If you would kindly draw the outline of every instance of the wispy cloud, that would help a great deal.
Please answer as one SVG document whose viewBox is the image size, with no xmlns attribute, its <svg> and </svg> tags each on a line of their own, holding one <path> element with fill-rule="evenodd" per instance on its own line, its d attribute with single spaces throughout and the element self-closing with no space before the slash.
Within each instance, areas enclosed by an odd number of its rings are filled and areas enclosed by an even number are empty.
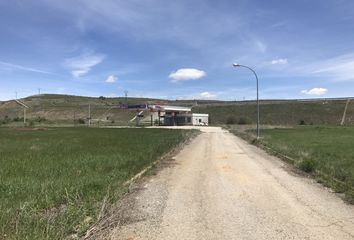
<svg viewBox="0 0 354 240">
<path fill-rule="evenodd" d="M 255 45 L 258 51 L 262 53 L 265 53 L 267 49 L 267 45 L 263 42 L 259 40 L 256 40 L 255 43 Z"/>
<path fill-rule="evenodd" d="M 270 64 L 275 65 L 283 65 L 288 64 L 288 60 L 285 58 L 277 58 L 279 59 L 275 59 L 270 62 Z"/>
<path fill-rule="evenodd" d="M 309 90 L 302 90 L 301 93 L 309 95 L 313 95 L 318 96 L 326 94 L 328 91 L 328 89 L 324 88 L 313 88 Z"/>
<path fill-rule="evenodd" d="M 105 56 L 105 55 L 92 52 L 88 52 L 78 56 L 64 60 L 64 66 L 69 69 L 71 70 L 71 74 L 75 77 L 80 77 L 88 73 L 91 69 L 93 67 L 99 64 L 104 60 Z"/>
<path fill-rule="evenodd" d="M 354 81 L 354 52 L 349 54 L 342 55 L 327 59 L 301 65 L 298 64 L 293 70 L 296 74 L 300 73 L 307 76 L 311 75 L 321 77 L 333 81 Z"/>
<path fill-rule="evenodd" d="M 323 75 L 327 75 L 331 77 L 335 80 L 341 81 L 354 80 L 354 54 L 349 54 L 351 55 L 344 55 L 333 58 L 320 62 L 315 66 L 313 71 L 311 72 L 314 74 Z"/>
<path fill-rule="evenodd" d="M 175 82 L 182 81 L 195 80 L 199 79 L 207 75 L 206 74 L 203 70 L 200 70 L 192 68 L 183 68 L 181 69 L 176 70 L 178 71 L 172 72 L 169 76 L 169 78 L 173 80 L 170 81 Z"/>
<path fill-rule="evenodd" d="M 29 67 L 24 66 L 0 61 L 0 65 L 1 65 L 12 70 L 19 70 L 33 72 L 45 74 L 53 74 L 53 73 L 46 71 L 35 68 Z"/>
</svg>

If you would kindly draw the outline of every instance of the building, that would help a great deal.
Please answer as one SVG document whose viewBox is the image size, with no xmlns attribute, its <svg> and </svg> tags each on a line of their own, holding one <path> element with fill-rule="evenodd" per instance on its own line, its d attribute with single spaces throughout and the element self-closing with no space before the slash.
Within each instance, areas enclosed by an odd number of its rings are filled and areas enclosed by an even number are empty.
<svg viewBox="0 0 354 240">
<path fill-rule="evenodd" d="M 190 113 L 174 114 L 175 113 L 170 114 L 166 113 L 164 117 L 164 125 L 186 125 L 203 126 L 207 126 L 208 124 L 208 119 L 209 115 L 207 114 L 194 113 Z"/>
<path fill-rule="evenodd" d="M 168 126 L 187 125 L 207 126 L 209 124 L 208 119 L 209 121 L 209 114 L 193 113 L 192 112 L 191 108 L 178 106 L 158 105 L 151 105 L 146 104 L 142 105 L 131 105 L 127 106 L 127 109 L 136 110 L 137 112 L 137 116 L 131 120 L 136 120 L 137 124 L 148 122 L 152 125 L 164 125 Z M 142 112 L 148 110 L 150 113 L 150 117 L 140 118 L 140 116 L 143 116 Z"/>
</svg>

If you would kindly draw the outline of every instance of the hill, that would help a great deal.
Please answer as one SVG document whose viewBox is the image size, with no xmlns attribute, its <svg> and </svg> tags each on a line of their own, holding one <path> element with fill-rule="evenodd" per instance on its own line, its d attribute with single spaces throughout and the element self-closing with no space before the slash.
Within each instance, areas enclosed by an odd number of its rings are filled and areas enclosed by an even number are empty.
<svg viewBox="0 0 354 240">
<path fill-rule="evenodd" d="M 19 99 L 30 107 L 27 111 L 27 118 L 33 121 L 58 124 L 86 123 L 89 115 L 89 105 L 93 124 L 100 122 L 100 124 L 119 125 L 127 125 L 134 116 L 136 112 L 126 110 L 120 107 L 125 103 L 132 104 L 150 103 L 165 104 L 181 106 L 193 106 L 193 112 L 206 113 L 210 114 L 210 120 L 211 124 L 244 123 L 255 123 L 256 109 L 256 105 L 254 101 L 245 101 L 235 102 L 211 100 L 170 100 L 143 98 L 109 98 L 101 97 L 99 98 L 91 97 L 51 94 L 42 94 Z M 328 125 L 337 125 L 341 122 L 347 99 L 321 99 L 317 100 L 264 100 L 260 101 L 261 124 L 274 125 L 296 125 L 301 124 Z M 5 101 L 0 103 L 0 122 L 14 124 L 22 121 L 23 113 L 23 109 L 14 101 Z M 348 104 L 345 120 L 345 124 L 354 124 L 354 98 Z"/>
<path fill-rule="evenodd" d="M 108 98 L 102 97 L 98 98 L 66 95 L 48 94 L 43 94 L 20 99 L 20 101 L 26 104 L 29 108 L 27 111 L 27 118 L 29 119 L 41 121 L 42 120 L 53 123 L 65 124 L 70 124 L 74 123 L 74 120 L 82 123 L 86 121 L 89 115 L 89 109 L 90 107 L 92 121 L 96 123 L 99 119 L 102 123 L 113 123 L 117 125 L 126 125 L 129 120 L 133 117 L 135 113 L 121 108 L 122 104 L 126 103 L 126 98 Z M 15 101 L 6 101 L 4 102 L 0 102 L 0 120 L 4 119 L 21 121 L 23 117 L 23 108 L 18 105 Z M 159 101 L 155 99 L 137 98 L 127 98 L 127 104 L 133 104 L 152 101 Z"/>
<path fill-rule="evenodd" d="M 348 99 L 322 99 L 318 100 L 270 100 L 260 101 L 260 116 L 262 124 L 275 125 L 294 125 L 303 124 L 326 125 L 340 125 L 347 100 Z M 255 102 L 249 101 L 251 102 L 237 102 L 218 104 L 206 104 L 193 107 L 193 112 L 209 113 L 210 117 L 211 124 L 242 123 L 255 123 L 257 110 Z M 348 104 L 347 112 L 344 124 L 354 124 L 354 98 Z"/>
</svg>

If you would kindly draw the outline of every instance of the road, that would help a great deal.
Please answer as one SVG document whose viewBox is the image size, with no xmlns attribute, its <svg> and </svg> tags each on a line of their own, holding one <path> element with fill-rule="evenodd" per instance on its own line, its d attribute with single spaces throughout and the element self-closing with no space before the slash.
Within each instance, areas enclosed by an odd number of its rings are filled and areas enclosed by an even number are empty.
<svg viewBox="0 0 354 240">
<path fill-rule="evenodd" d="M 203 132 L 185 147 L 175 156 L 174 161 L 142 185 L 136 193 L 132 195 L 127 208 L 122 216 L 126 220 L 110 233 L 110 239 L 161 239 L 165 240 L 174 239 L 319 239 L 354 239 L 354 207 L 345 203 L 336 195 L 313 180 L 295 173 L 290 166 L 254 147 L 228 132 L 216 127 L 201 128 Z"/>
</svg>

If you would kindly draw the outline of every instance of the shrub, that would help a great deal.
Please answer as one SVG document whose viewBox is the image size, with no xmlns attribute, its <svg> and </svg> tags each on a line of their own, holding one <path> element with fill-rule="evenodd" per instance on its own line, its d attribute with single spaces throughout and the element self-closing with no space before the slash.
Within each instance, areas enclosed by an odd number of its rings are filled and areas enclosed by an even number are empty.
<svg viewBox="0 0 354 240">
<path fill-rule="evenodd" d="M 77 121 L 78 124 L 85 124 L 85 120 L 81 118 L 80 117 Z"/>
<path fill-rule="evenodd" d="M 37 122 L 42 122 L 46 121 L 46 118 L 38 116 L 35 120 Z"/>
<path fill-rule="evenodd" d="M 300 120 L 299 123 L 299 125 L 306 125 L 305 121 L 304 120 Z"/>
<path fill-rule="evenodd" d="M 13 118 L 14 123 L 15 122 L 18 122 L 22 120 L 18 117 L 17 117 Z"/>
<path fill-rule="evenodd" d="M 10 122 L 12 120 L 6 115 L 1 122 L 4 124 L 6 124 Z"/>
<path fill-rule="evenodd" d="M 99 98 L 100 100 L 104 100 L 107 99 L 103 96 L 100 96 Z"/>
<path fill-rule="evenodd" d="M 234 118 L 235 117 L 229 116 L 226 121 L 226 124 L 231 124 L 229 125 L 233 124 L 236 124 L 236 119 Z"/>
<path fill-rule="evenodd" d="M 310 159 L 305 159 L 307 160 L 302 160 L 299 164 L 299 168 L 304 171 L 308 173 L 310 173 L 314 171 L 315 169 L 316 163 L 315 161 Z"/>
<path fill-rule="evenodd" d="M 27 126 L 32 127 L 35 125 L 33 120 L 30 120 L 29 123 L 30 124 Z"/>
<path fill-rule="evenodd" d="M 237 123 L 240 125 L 244 125 L 252 123 L 251 122 L 251 120 L 249 118 L 245 117 L 240 117 Z"/>
</svg>

